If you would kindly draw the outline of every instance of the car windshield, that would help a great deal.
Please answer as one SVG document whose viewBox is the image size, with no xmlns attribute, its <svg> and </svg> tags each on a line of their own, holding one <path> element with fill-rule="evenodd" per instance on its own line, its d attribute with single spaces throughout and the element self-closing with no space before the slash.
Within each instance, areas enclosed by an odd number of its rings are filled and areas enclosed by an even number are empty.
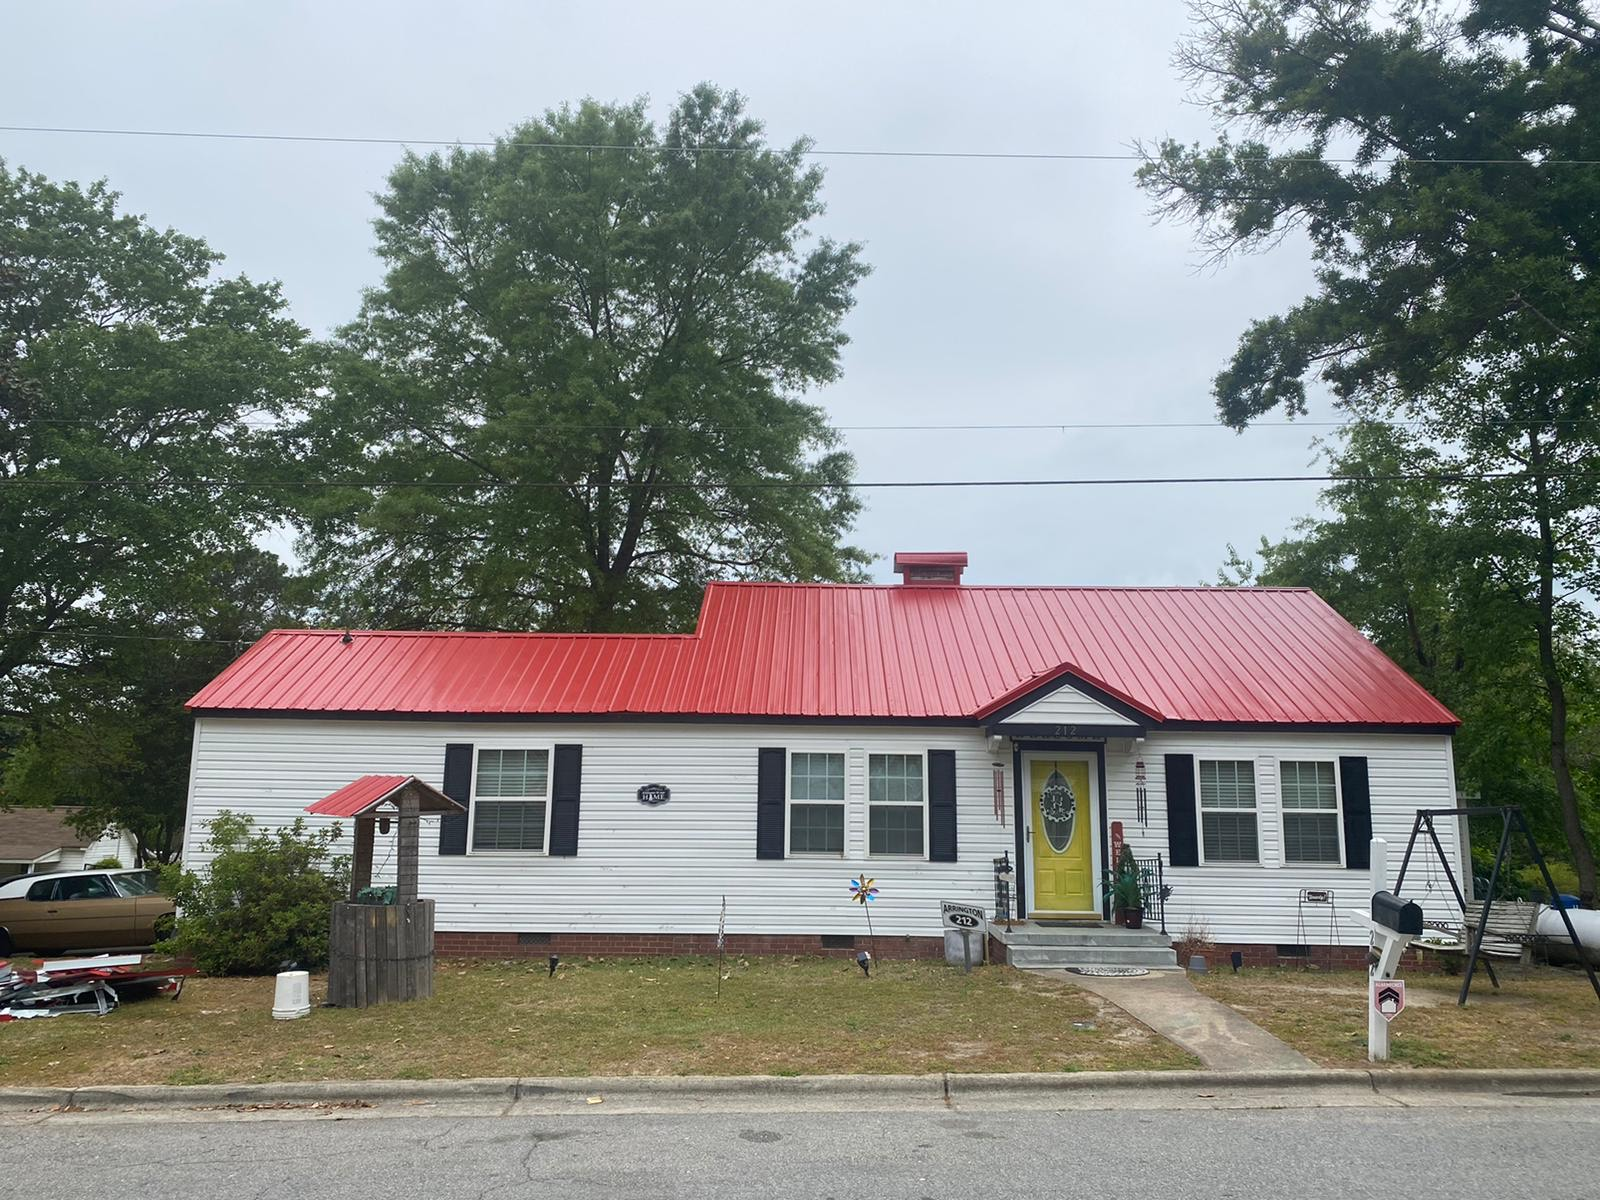
<svg viewBox="0 0 1600 1200">
<path fill-rule="evenodd" d="M 155 894 L 158 890 L 156 873 L 152 871 L 138 871 L 117 875 L 113 877 L 118 890 L 126 897 L 135 897 Z"/>
</svg>

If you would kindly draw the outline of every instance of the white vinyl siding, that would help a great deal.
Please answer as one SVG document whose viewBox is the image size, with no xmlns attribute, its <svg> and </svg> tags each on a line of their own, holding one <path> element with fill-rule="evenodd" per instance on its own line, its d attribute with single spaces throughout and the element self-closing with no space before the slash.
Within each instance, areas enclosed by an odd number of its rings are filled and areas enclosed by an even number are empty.
<svg viewBox="0 0 1600 1200">
<path fill-rule="evenodd" d="M 1391 888 L 1418 808 L 1453 808 L 1455 801 L 1451 738 L 1442 734 L 1329 733 L 1284 731 L 1151 731 L 1143 743 L 1113 739 L 1106 749 L 1107 818 L 1123 822 L 1125 839 L 1141 859 L 1163 854 L 1165 881 L 1174 889 L 1166 907 L 1168 933 L 1176 937 L 1201 926 L 1217 944 L 1365 944 L 1367 934 L 1339 914 L 1345 909 L 1366 907 L 1369 872 L 1331 864 L 1286 863 L 1273 850 L 1280 824 L 1276 795 L 1279 762 L 1362 756 L 1368 761 L 1373 834 L 1389 842 L 1389 884 Z M 1190 755 L 1196 759 L 1255 760 L 1263 863 L 1210 863 L 1193 867 L 1172 867 L 1167 840 L 1166 755 Z M 1427 864 L 1434 857 L 1425 837 L 1418 845 L 1404 888 L 1405 898 L 1421 903 L 1429 920 L 1460 918 L 1440 870 Z M 1454 822 L 1438 821 L 1437 828 L 1453 869 L 1462 877 L 1463 842 Z M 1312 908 L 1298 903 L 1301 889 L 1327 890 L 1335 895 L 1335 905 Z M 1135 762 L 1145 762 L 1147 801 L 1141 813 L 1136 797 Z"/>
<path fill-rule="evenodd" d="M 205 824 L 224 809 L 248 815 L 267 831 L 289 826 L 312 803 L 364 773 L 413 774 L 438 787 L 447 743 L 520 750 L 568 742 L 584 746 L 578 856 L 438 855 L 439 818 L 423 818 L 420 891 L 435 902 L 440 931 L 715 934 L 721 898 L 726 895 L 729 933 L 863 935 L 863 914 L 848 899 L 849 877 L 864 868 L 883 889 L 871 915 L 878 936 L 938 937 L 941 899 L 993 907 L 993 857 L 1017 853 L 1011 746 L 992 754 L 982 730 L 949 727 L 661 722 L 547 723 L 218 717 L 196 718 L 185 861 L 199 871 L 209 863 Z M 1143 742 L 1114 738 L 1106 747 L 1107 818 L 1121 823 L 1138 857 L 1166 856 L 1165 754 L 1255 762 L 1264 859 L 1279 828 L 1276 801 L 1266 794 L 1280 762 L 1365 756 L 1369 765 L 1373 831 L 1390 842 L 1390 886 L 1417 809 L 1453 807 L 1455 799 L 1450 737 L 1439 734 L 1151 731 Z M 1334 891 L 1338 909 L 1364 904 L 1368 873 L 1329 865 L 1284 863 L 1276 870 L 1250 863 L 1173 868 L 1167 856 L 1167 928 L 1174 937 L 1201 923 L 1219 945 L 1330 941 L 1327 908 L 1297 922 L 1297 893 L 1306 887 Z M 868 758 L 915 746 L 956 751 L 959 862 L 867 857 Z M 778 745 L 794 752 L 845 753 L 845 855 L 762 860 L 755 857 L 758 748 Z M 1435 921 L 1453 914 L 1448 888 L 1425 889 L 1429 875 L 1420 845 L 1404 890 Z M 378 836 L 375 875 L 392 882 L 396 832 Z M 639 804 L 636 789 L 646 781 L 671 787 L 672 801 L 655 808 Z M 1454 823 L 1440 821 L 1438 831 L 1459 878 L 1462 849 Z M 994 818 L 991 770 L 1003 760 L 1004 826 Z M 1335 932 L 1345 945 L 1365 944 L 1362 932 L 1341 918 Z M 1134 762 L 1146 763 L 1146 805 L 1136 803 Z M 307 817 L 312 828 L 330 828 L 331 818 Z M 348 853 L 352 833 L 346 820 L 340 845 Z"/>
<path fill-rule="evenodd" d="M 925 759 L 922 753 L 872 754 L 868 761 L 868 854 L 875 857 L 885 856 L 923 858 L 927 850 L 927 808 Z"/>
<path fill-rule="evenodd" d="M 788 853 L 795 855 L 817 854 L 843 856 L 845 835 L 845 754 L 800 752 L 789 755 Z"/>
<path fill-rule="evenodd" d="M 1283 836 L 1283 855 L 1285 863 L 1301 863 L 1339 865 L 1344 861 L 1342 842 L 1342 814 L 1336 761 L 1328 760 L 1287 760 L 1280 763 L 1280 801 Z"/>
<path fill-rule="evenodd" d="M 1136 723 L 1110 707 L 1078 690 L 1069 683 L 1041 697 L 1031 704 L 1006 718 L 1000 728 L 1008 724 L 1029 725 L 1060 725 L 1128 728 L 1131 732 L 1139 727 Z"/>
<path fill-rule="evenodd" d="M 1197 760 L 1199 811 L 1202 863 L 1260 863 L 1260 853 L 1254 760 L 1202 760 Z"/>
<path fill-rule="evenodd" d="M 477 751 L 472 797 L 470 846 L 474 852 L 512 851 L 546 853 L 548 839 L 549 749 L 482 748 Z"/>
<path fill-rule="evenodd" d="M 863 914 L 849 899 L 849 878 L 865 869 L 884 889 L 871 914 L 877 936 L 939 937 L 941 899 L 993 907 L 992 859 L 1014 848 L 1010 772 L 1005 772 L 1006 822 L 994 819 L 990 754 L 982 730 L 945 727 L 661 722 L 498 722 L 219 717 L 197 718 L 186 862 L 202 872 L 210 860 L 205 826 L 222 808 L 252 816 L 262 830 L 287 827 L 315 801 L 366 773 L 412 774 L 439 787 L 447 743 L 516 750 L 571 742 L 583 746 L 578 855 L 570 857 L 511 853 L 438 854 L 439 818 L 422 819 L 419 893 L 436 901 L 436 925 L 443 931 L 715 933 L 722 896 L 726 895 L 728 933 L 866 935 Z M 867 760 L 870 753 L 902 753 L 909 747 L 955 751 L 960 862 L 867 858 Z M 845 754 L 845 854 L 756 859 L 758 749 L 774 745 L 795 753 Z M 396 832 L 377 836 L 374 871 L 380 882 L 393 882 Z M 636 790 L 645 781 L 668 786 L 673 798 L 657 808 L 639 804 Z M 349 853 L 352 823 L 345 820 L 340 848 Z M 334 820 L 311 816 L 310 828 L 330 828 Z"/>
</svg>

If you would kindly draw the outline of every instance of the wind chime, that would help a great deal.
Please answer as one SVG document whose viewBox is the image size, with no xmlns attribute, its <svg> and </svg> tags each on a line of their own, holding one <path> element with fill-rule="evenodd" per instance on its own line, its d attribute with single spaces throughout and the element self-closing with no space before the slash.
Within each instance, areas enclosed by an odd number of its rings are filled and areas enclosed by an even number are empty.
<svg viewBox="0 0 1600 1200">
<path fill-rule="evenodd" d="M 1134 774 L 1136 809 L 1136 818 L 1143 828 L 1148 826 L 1148 799 L 1146 766 L 1144 760 L 1141 758 L 1135 761 Z"/>
</svg>

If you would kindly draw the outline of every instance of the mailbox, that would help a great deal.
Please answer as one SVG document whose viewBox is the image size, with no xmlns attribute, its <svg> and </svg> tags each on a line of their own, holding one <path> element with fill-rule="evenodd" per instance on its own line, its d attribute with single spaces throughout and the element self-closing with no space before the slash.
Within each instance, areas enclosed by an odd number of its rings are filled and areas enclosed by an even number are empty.
<svg viewBox="0 0 1600 1200">
<path fill-rule="evenodd" d="M 1403 900 L 1389 891 L 1380 891 L 1373 894 L 1371 908 L 1371 917 L 1375 924 L 1404 935 L 1421 935 L 1423 931 L 1423 910 L 1417 903 Z"/>
</svg>

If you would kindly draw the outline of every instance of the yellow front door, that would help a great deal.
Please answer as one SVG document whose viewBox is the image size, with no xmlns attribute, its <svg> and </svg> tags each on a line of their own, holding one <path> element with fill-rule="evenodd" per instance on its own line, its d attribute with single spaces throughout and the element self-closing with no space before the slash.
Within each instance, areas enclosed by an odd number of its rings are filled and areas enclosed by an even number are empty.
<svg viewBox="0 0 1600 1200">
<path fill-rule="evenodd" d="M 1034 888 L 1030 906 L 1034 912 L 1091 913 L 1097 910 L 1093 868 L 1093 806 L 1090 785 L 1090 763 L 1083 759 L 1028 758 L 1026 774 L 1030 804 Z"/>
</svg>

